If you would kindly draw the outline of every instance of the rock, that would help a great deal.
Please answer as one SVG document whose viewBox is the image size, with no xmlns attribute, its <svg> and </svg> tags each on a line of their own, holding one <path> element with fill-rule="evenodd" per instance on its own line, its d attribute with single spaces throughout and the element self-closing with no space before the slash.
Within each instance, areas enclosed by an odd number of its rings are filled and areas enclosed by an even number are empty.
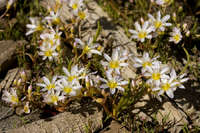
<svg viewBox="0 0 200 133">
<path fill-rule="evenodd" d="M 23 43 L 26 43 L 26 41 L 18 41 L 16 42 L 11 40 L 7 40 L 5 41 L 0 41 L 0 72 L 1 74 L 4 73 L 10 68 L 14 66 L 16 66 L 17 62 L 16 64 L 16 56 L 14 56 L 16 51 L 16 48 L 22 46 Z"/>
<path fill-rule="evenodd" d="M 99 133 L 130 133 L 130 131 L 129 131 L 124 127 L 117 122 L 116 121 L 112 121 L 110 125 L 108 125 L 110 126 L 106 128 Z"/>
<path fill-rule="evenodd" d="M 17 129 L 13 129 L 6 132 L 7 133 L 51 133 L 83 133 L 89 131 L 89 132 L 93 132 L 102 128 L 103 126 L 102 121 L 103 115 L 102 111 L 98 111 L 97 107 L 93 106 L 92 109 L 93 110 L 92 113 L 87 110 L 83 109 L 80 109 L 80 111 L 76 113 L 67 112 L 61 113 L 56 116 L 42 120 L 37 121 L 26 125 Z M 91 109 L 91 107 L 87 109 Z"/>
</svg>

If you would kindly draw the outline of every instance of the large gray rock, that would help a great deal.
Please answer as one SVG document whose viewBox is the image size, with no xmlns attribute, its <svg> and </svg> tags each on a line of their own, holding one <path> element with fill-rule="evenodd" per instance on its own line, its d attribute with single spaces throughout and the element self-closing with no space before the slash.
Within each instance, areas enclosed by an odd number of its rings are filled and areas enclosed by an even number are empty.
<svg viewBox="0 0 200 133">
<path fill-rule="evenodd" d="M 17 42 L 10 40 L 6 40 L 4 41 L 0 41 L 0 71 L 1 75 L 2 73 L 6 74 L 5 73 L 8 69 L 12 67 L 13 69 L 13 64 L 15 67 L 17 62 L 16 58 L 17 59 L 15 55 L 14 57 L 17 47 L 18 47 L 22 46 L 25 42 L 26 44 L 26 41 L 15 41 Z"/>
<path fill-rule="evenodd" d="M 94 106 L 94 107 L 89 106 L 87 109 L 87 105 L 85 109 L 81 109 L 77 112 L 72 113 L 70 112 L 65 112 L 57 115 L 57 116 L 46 119 L 40 120 L 24 126 L 17 129 L 13 129 L 6 132 L 7 133 L 85 133 L 89 131 L 90 132 L 94 132 L 97 130 L 101 129 L 103 126 L 102 121 L 103 115 L 102 111 L 98 111 L 97 107 Z"/>
</svg>

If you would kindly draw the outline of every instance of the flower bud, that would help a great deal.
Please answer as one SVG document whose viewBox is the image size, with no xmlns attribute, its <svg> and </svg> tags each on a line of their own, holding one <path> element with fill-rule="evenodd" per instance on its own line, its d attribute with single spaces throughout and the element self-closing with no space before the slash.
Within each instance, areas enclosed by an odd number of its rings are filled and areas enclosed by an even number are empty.
<svg viewBox="0 0 200 133">
<path fill-rule="evenodd" d="M 182 12 L 183 11 L 183 7 L 181 6 L 179 6 L 178 11 L 178 12 Z"/>
<path fill-rule="evenodd" d="M 176 20 L 176 13 L 174 12 L 172 16 L 172 18 L 175 22 Z"/>
<path fill-rule="evenodd" d="M 17 86 L 20 86 L 21 84 L 22 79 L 18 79 L 17 84 Z"/>
<path fill-rule="evenodd" d="M 20 71 L 20 76 L 22 80 L 22 81 L 26 81 L 26 74 L 24 70 L 21 72 Z"/>
<path fill-rule="evenodd" d="M 182 27 L 185 32 L 187 29 L 187 23 L 184 23 Z"/>
<path fill-rule="evenodd" d="M 190 35 L 190 31 L 189 30 L 186 32 L 186 36 L 189 37 Z"/>
<path fill-rule="evenodd" d="M 31 84 L 28 88 L 28 98 L 30 99 L 32 91 L 32 86 Z"/>
</svg>

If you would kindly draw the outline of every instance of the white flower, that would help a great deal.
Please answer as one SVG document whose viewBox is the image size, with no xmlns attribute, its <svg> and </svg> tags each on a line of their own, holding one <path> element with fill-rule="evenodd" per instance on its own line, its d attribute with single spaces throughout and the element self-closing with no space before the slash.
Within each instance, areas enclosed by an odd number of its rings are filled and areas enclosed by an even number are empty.
<svg viewBox="0 0 200 133">
<path fill-rule="evenodd" d="M 49 61 L 50 61 L 54 60 L 52 59 L 58 56 L 58 53 L 56 51 L 57 45 L 50 46 L 52 45 L 49 43 L 48 44 L 40 46 L 40 50 L 41 50 L 39 53 L 40 56 L 43 56 L 43 60 L 46 60 L 48 57 Z"/>
<path fill-rule="evenodd" d="M 156 0 L 156 4 L 157 4 L 161 6 L 169 5 L 171 2 L 171 0 Z"/>
<path fill-rule="evenodd" d="M 50 16 L 45 17 L 46 20 L 51 20 L 53 23 L 58 24 L 60 23 L 60 17 L 59 19 L 60 13 L 60 11 L 58 11 L 55 13 L 54 11 L 50 11 Z"/>
<path fill-rule="evenodd" d="M 48 104 L 52 104 L 56 105 L 59 103 L 57 102 L 65 99 L 65 96 L 60 95 L 60 91 L 56 91 L 56 94 L 53 90 L 50 94 L 46 94 L 44 97 L 44 102 Z"/>
<path fill-rule="evenodd" d="M 6 9 L 9 10 L 11 6 L 16 0 L 9 0 L 7 4 Z"/>
<path fill-rule="evenodd" d="M 105 84 L 103 84 L 99 87 L 104 89 L 109 88 L 112 95 L 113 94 L 116 92 L 116 88 L 117 89 L 121 91 L 124 91 L 124 88 L 121 86 L 128 84 L 128 81 L 126 81 L 122 80 L 119 76 L 113 76 L 110 74 L 112 73 L 107 71 L 106 74 L 108 80 L 104 79 L 105 78 L 100 78 L 101 81 L 105 82 Z"/>
<path fill-rule="evenodd" d="M 25 106 L 24 107 L 24 111 L 23 109 L 24 113 L 29 114 L 30 113 L 29 102 L 26 102 Z"/>
<path fill-rule="evenodd" d="M 83 5 L 83 0 L 70 0 L 69 6 L 73 9 L 74 14 L 77 15 L 79 10 L 81 10 L 81 8 L 82 8 L 84 4 Z"/>
<path fill-rule="evenodd" d="M 75 39 L 75 46 L 77 44 L 81 44 L 76 47 L 84 50 L 83 51 L 82 53 L 87 54 L 87 57 L 90 58 L 92 57 L 92 54 L 96 54 L 101 55 L 101 52 L 95 49 L 100 45 L 96 43 L 93 43 L 93 38 L 89 38 L 88 43 L 83 43 L 80 39 L 76 38 Z"/>
<path fill-rule="evenodd" d="M 162 18 L 161 19 L 161 14 L 159 10 L 157 13 L 157 18 L 155 18 L 150 14 L 148 14 L 149 19 L 150 17 L 150 22 L 153 24 L 154 28 L 154 30 L 160 29 L 158 30 L 164 31 L 165 30 L 165 26 L 171 26 L 172 24 L 171 23 L 167 23 L 168 19 L 169 21 L 170 15 L 167 15 Z"/>
<path fill-rule="evenodd" d="M 30 29 L 29 30 L 26 34 L 27 35 L 29 35 L 33 33 L 34 32 L 38 31 L 42 31 L 43 29 L 43 27 L 38 18 L 34 17 L 36 18 L 30 17 L 31 24 L 27 24 L 26 27 Z"/>
<path fill-rule="evenodd" d="M 101 61 L 102 65 L 107 67 L 111 70 L 115 70 L 119 75 L 120 73 L 121 66 L 122 67 L 128 66 L 128 63 L 125 63 L 125 62 L 128 58 L 129 55 L 126 55 L 125 52 L 121 52 L 123 53 L 120 55 L 119 51 L 121 50 L 119 49 L 114 49 L 111 57 L 106 54 L 104 54 L 104 58 L 108 61 L 106 62 L 102 61 L 102 63 Z M 122 55 L 122 57 L 120 56 Z"/>
<path fill-rule="evenodd" d="M 61 76 L 61 77 L 66 79 L 68 82 L 72 82 L 74 84 L 75 83 L 79 83 L 79 79 L 85 78 L 81 75 L 85 69 L 83 68 L 79 69 L 78 66 L 79 65 L 76 65 L 71 67 L 71 71 L 70 71 L 64 67 L 63 66 L 63 70 L 65 74 L 65 76 Z"/>
<path fill-rule="evenodd" d="M 78 16 L 80 20 L 83 20 L 87 18 L 88 16 L 87 17 L 88 13 L 88 10 L 86 9 L 83 11 L 78 11 L 77 17 Z"/>
<path fill-rule="evenodd" d="M 46 77 L 45 76 L 41 79 L 43 79 L 44 83 L 37 83 L 37 86 L 43 87 L 44 88 L 40 91 L 48 91 L 48 93 L 50 93 L 54 90 L 58 90 L 60 88 L 56 85 L 58 84 L 57 77 L 58 76 L 53 76 L 53 77 L 51 81 Z"/>
<path fill-rule="evenodd" d="M 56 31 L 51 27 L 49 28 L 51 28 L 51 32 L 49 33 L 44 33 L 40 35 L 40 37 L 43 41 L 42 42 L 42 46 L 47 46 L 45 45 L 51 44 L 51 46 L 56 45 L 58 46 L 56 47 L 60 46 L 61 43 L 60 38 L 62 37 L 60 37 L 62 33 L 63 32 L 59 32 L 57 28 Z"/>
<path fill-rule="evenodd" d="M 185 76 L 188 74 L 184 73 L 182 75 L 178 76 L 177 76 L 175 71 L 173 68 L 171 72 L 173 77 L 174 77 L 174 81 L 178 82 L 177 85 L 177 87 L 184 89 L 185 87 L 181 84 L 187 81 L 188 79 L 189 81 L 189 78 L 185 78 Z"/>
<path fill-rule="evenodd" d="M 137 68 L 143 67 L 142 68 L 142 74 L 147 71 L 147 67 L 151 67 L 153 62 L 156 61 L 157 57 L 158 59 L 158 56 L 154 58 L 151 59 L 149 56 L 150 55 L 146 52 L 144 52 L 142 57 L 134 57 L 133 59 L 134 65 L 133 66 Z"/>
<path fill-rule="evenodd" d="M 19 99 L 17 95 L 16 90 L 15 88 L 11 88 L 11 92 L 8 92 L 6 89 L 3 93 L 3 95 L 2 99 L 5 101 L 14 105 L 17 105 L 19 103 Z"/>
<path fill-rule="evenodd" d="M 162 65 L 159 61 L 155 61 L 152 66 L 153 67 L 147 67 L 148 71 L 144 73 L 145 78 L 146 77 L 147 77 L 151 78 L 147 80 L 147 84 L 155 85 L 156 87 L 160 86 L 161 79 L 164 79 L 169 77 L 166 75 L 166 71 L 167 72 L 169 71 L 169 67 L 167 66 L 162 66 Z"/>
<path fill-rule="evenodd" d="M 133 34 L 131 37 L 132 38 L 137 39 L 139 41 L 144 42 L 145 40 L 145 38 L 150 39 L 152 38 L 152 35 L 148 35 L 154 30 L 154 27 L 149 25 L 149 22 L 147 21 L 145 21 L 143 25 L 142 24 L 142 28 L 138 22 L 135 23 L 135 26 L 136 30 L 134 30 L 130 29 L 129 32 Z"/>
<path fill-rule="evenodd" d="M 75 96 L 76 96 L 78 91 L 81 91 L 79 90 L 83 87 L 79 85 L 81 84 L 74 84 L 71 82 L 69 82 L 65 79 L 61 79 L 61 81 L 58 85 L 60 86 L 62 92 L 63 90 L 64 94 L 64 95 Z"/>
<path fill-rule="evenodd" d="M 182 38 L 182 36 L 179 28 L 175 27 L 173 28 L 173 32 L 170 33 L 171 36 L 169 40 L 171 43 L 171 41 L 175 43 L 176 44 L 180 42 Z"/>
<path fill-rule="evenodd" d="M 173 92 L 176 90 L 178 82 L 175 80 L 176 78 L 174 74 L 175 70 L 174 72 L 174 69 L 173 69 L 170 74 L 170 77 L 168 78 L 162 79 L 161 82 L 160 86 L 158 87 L 153 88 L 152 90 L 155 91 L 159 91 L 158 94 L 158 95 L 162 95 L 165 91 L 167 95 L 171 98 L 175 97 L 174 96 Z"/>
</svg>

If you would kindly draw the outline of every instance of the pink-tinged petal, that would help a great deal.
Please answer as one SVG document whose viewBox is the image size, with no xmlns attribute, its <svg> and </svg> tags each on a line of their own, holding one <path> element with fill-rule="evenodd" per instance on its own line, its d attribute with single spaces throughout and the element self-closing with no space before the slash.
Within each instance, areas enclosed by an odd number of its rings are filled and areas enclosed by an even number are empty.
<svg viewBox="0 0 200 133">
<path fill-rule="evenodd" d="M 169 90 L 166 91 L 166 93 L 170 98 L 174 98 L 174 96 L 173 91 L 169 89 Z"/>
<path fill-rule="evenodd" d="M 184 78 L 180 80 L 181 83 L 185 82 L 190 79 L 188 78 Z"/>
<path fill-rule="evenodd" d="M 165 23 L 164 26 L 172 26 L 172 24 L 170 23 Z"/>
<path fill-rule="evenodd" d="M 152 37 L 152 35 L 147 35 L 146 37 L 147 39 L 151 39 Z"/>
<path fill-rule="evenodd" d="M 81 45 L 82 46 L 86 45 L 80 40 L 81 39 L 76 38 L 75 37 L 75 42 Z"/>
<path fill-rule="evenodd" d="M 111 61 L 111 59 L 108 55 L 104 53 L 104 57 L 107 61 Z"/>
<path fill-rule="evenodd" d="M 121 91 L 124 91 L 124 88 L 120 87 L 122 86 L 117 86 L 117 89 Z"/>
<path fill-rule="evenodd" d="M 91 50 L 91 54 L 92 53 L 100 55 L 103 54 L 97 50 Z"/>
<path fill-rule="evenodd" d="M 71 96 L 76 96 L 76 91 L 72 91 L 68 94 Z"/>
<path fill-rule="evenodd" d="M 26 36 L 27 36 L 33 33 L 34 31 L 35 33 L 35 30 L 31 30 L 27 32 L 26 31 Z"/>
<path fill-rule="evenodd" d="M 163 95 L 164 91 L 165 90 L 160 90 L 158 93 L 159 97 L 161 95 Z"/>
<path fill-rule="evenodd" d="M 160 80 L 154 80 L 155 85 L 156 87 L 160 86 Z"/>
<path fill-rule="evenodd" d="M 120 63 L 119 65 L 123 67 L 128 66 L 128 63 Z"/>
<path fill-rule="evenodd" d="M 169 20 L 170 19 L 170 15 L 167 15 L 162 18 L 162 22 L 165 22 Z"/>
<path fill-rule="evenodd" d="M 185 87 L 181 84 L 180 83 L 178 87 L 182 89 L 185 89 Z"/>
<path fill-rule="evenodd" d="M 48 85 L 49 83 L 50 85 L 50 83 L 49 79 L 44 76 L 43 79 L 44 83 Z"/>
<path fill-rule="evenodd" d="M 159 10 L 157 13 L 157 19 L 160 20 L 161 16 L 161 14 Z"/>
<path fill-rule="evenodd" d="M 119 49 L 114 49 L 113 53 L 112 54 L 112 60 L 116 60 L 114 61 L 118 60 L 119 52 L 118 54 Z"/>
<path fill-rule="evenodd" d="M 131 30 L 130 28 L 129 32 L 133 34 L 137 34 L 136 35 L 139 33 L 135 30 Z"/>
<path fill-rule="evenodd" d="M 108 88 L 110 88 L 105 84 L 104 84 L 99 87 L 105 89 Z"/>
<path fill-rule="evenodd" d="M 128 81 L 123 81 L 117 84 L 121 85 L 127 85 L 128 83 Z"/>
<path fill-rule="evenodd" d="M 70 74 L 68 70 L 64 67 L 63 68 L 64 73 L 68 76 L 70 76 Z"/>
<path fill-rule="evenodd" d="M 151 90 L 153 91 L 157 91 L 161 89 L 160 87 L 156 87 Z"/>
<path fill-rule="evenodd" d="M 132 35 L 131 38 L 137 39 L 138 37 L 138 35 Z"/>
<path fill-rule="evenodd" d="M 155 21 L 155 18 L 150 14 L 148 14 L 148 16 L 151 20 Z"/>
<path fill-rule="evenodd" d="M 141 31 L 141 27 L 139 23 L 137 22 L 135 22 L 135 27 L 137 31 Z"/>
<path fill-rule="evenodd" d="M 145 31 L 147 28 L 149 24 L 149 22 L 147 21 L 145 21 L 142 27 L 143 30 Z"/>
<path fill-rule="evenodd" d="M 114 94 L 116 90 L 115 88 L 110 90 L 112 95 L 113 94 Z"/>
<path fill-rule="evenodd" d="M 140 64 L 135 63 L 134 65 L 133 63 L 133 67 L 138 68 L 143 66 Z"/>
<path fill-rule="evenodd" d="M 160 73 L 163 74 L 167 72 L 168 70 L 169 72 L 169 67 L 164 67 L 161 71 Z"/>
<path fill-rule="evenodd" d="M 46 85 L 44 84 L 38 83 L 35 85 L 42 87 L 46 87 Z"/>
</svg>

